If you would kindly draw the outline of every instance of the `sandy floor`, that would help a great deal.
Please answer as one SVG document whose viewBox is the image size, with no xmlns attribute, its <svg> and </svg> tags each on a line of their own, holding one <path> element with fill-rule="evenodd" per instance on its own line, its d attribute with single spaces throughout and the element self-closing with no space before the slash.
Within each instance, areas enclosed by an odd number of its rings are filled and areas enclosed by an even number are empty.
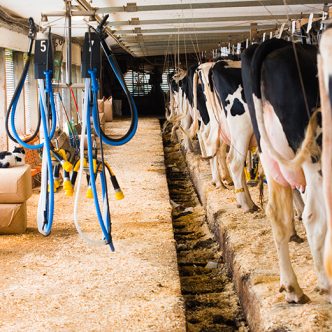
<svg viewBox="0 0 332 332">
<path fill-rule="evenodd" d="M 111 254 L 109 247 L 90 247 L 80 239 L 72 222 L 73 200 L 66 197 L 62 191 L 56 194 L 56 211 L 52 234 L 47 239 L 37 232 L 35 218 L 38 196 L 36 192 L 28 202 L 28 232 L 20 236 L 1 236 L 0 241 L 0 331 L 185 331 L 185 323 L 171 222 L 171 211 L 165 175 L 162 142 L 158 120 L 144 119 L 140 121 L 138 134 L 133 141 L 123 147 L 106 149 L 107 159 L 111 164 L 126 196 L 124 201 L 115 201 L 111 195 L 111 205 L 113 228 L 113 236 L 116 252 Z M 93 201 L 82 198 L 80 218 L 83 229 L 96 238 L 101 236 L 94 212 Z M 126 128 L 127 123 L 117 121 L 116 127 Z"/>
<path fill-rule="evenodd" d="M 217 190 L 210 183 L 211 176 L 208 162 L 200 158 L 197 154 L 187 153 L 186 157 L 189 168 L 200 197 L 206 208 L 210 225 L 220 238 L 224 251 L 226 262 L 233 273 L 235 284 L 246 312 L 249 325 L 253 331 L 305 331 L 309 332 L 320 331 L 332 331 L 332 305 L 328 303 L 327 295 L 321 295 L 315 291 L 316 281 L 311 255 L 307 240 L 303 244 L 290 243 L 291 259 L 300 284 L 304 291 L 311 299 L 310 303 L 303 305 L 292 305 L 285 303 L 284 294 L 278 292 L 279 288 L 279 270 L 275 247 L 272 236 L 270 224 L 263 211 L 251 214 L 243 212 L 237 208 L 234 194 L 232 190 L 222 189 Z M 301 222 L 297 222 L 296 227 L 300 236 L 305 239 L 305 231 Z M 250 188 L 255 203 L 259 205 L 258 188 Z M 267 187 L 265 187 L 265 195 L 267 195 Z"/>
</svg>

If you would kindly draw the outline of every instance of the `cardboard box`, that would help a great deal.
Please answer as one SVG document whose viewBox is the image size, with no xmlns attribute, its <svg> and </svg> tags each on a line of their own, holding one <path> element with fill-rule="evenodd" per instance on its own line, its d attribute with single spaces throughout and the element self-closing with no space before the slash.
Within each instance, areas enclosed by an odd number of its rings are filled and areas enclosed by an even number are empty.
<svg viewBox="0 0 332 332">
<path fill-rule="evenodd" d="M 108 122 L 109 122 L 113 121 L 113 108 L 112 97 L 110 97 L 104 101 L 104 105 L 105 121 Z"/>
<path fill-rule="evenodd" d="M 99 99 L 97 100 L 98 104 L 98 111 L 101 113 L 105 112 L 104 111 L 104 99 Z"/>
<path fill-rule="evenodd" d="M 7 203 L 24 203 L 32 194 L 32 184 L 31 169 L 30 165 L 24 165 L 15 167 L 7 168 L 0 168 L 0 204 Z"/>
<path fill-rule="evenodd" d="M 105 113 L 103 112 L 101 113 L 100 111 L 99 116 L 100 124 L 102 127 L 105 123 Z"/>
<path fill-rule="evenodd" d="M 26 202 L 22 204 L 0 204 L 0 234 L 20 234 L 26 232 L 27 222 L 27 207 Z"/>
</svg>

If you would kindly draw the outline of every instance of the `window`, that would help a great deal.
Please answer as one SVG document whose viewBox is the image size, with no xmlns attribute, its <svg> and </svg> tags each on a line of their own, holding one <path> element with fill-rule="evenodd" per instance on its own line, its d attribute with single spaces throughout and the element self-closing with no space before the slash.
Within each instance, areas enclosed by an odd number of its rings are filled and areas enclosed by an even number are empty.
<svg viewBox="0 0 332 332">
<path fill-rule="evenodd" d="M 142 72 L 138 72 L 130 70 L 124 76 L 126 84 L 128 88 L 130 93 L 134 96 L 143 96 L 147 95 L 150 91 L 151 89 L 151 85 L 149 84 L 150 74 Z"/>
<path fill-rule="evenodd" d="M 13 96 L 15 89 L 15 83 L 14 70 L 13 51 L 8 49 L 5 49 L 5 61 L 6 81 L 6 88 L 7 104 L 7 108 Z"/>
<path fill-rule="evenodd" d="M 5 49 L 5 69 L 6 77 L 5 81 L 6 87 L 6 106 L 7 110 L 11 101 L 14 94 L 15 88 L 14 64 L 13 57 L 13 51 L 8 49 Z M 12 140 L 8 139 L 8 147 L 11 151 L 14 147 L 14 143 Z"/>
<path fill-rule="evenodd" d="M 31 118 L 32 114 L 31 113 L 31 93 L 30 89 L 31 79 L 28 71 L 24 85 L 24 107 L 25 117 L 26 129 L 27 133 L 31 133 L 33 129 L 32 130 Z M 27 60 L 27 54 L 25 53 L 23 57 L 23 58 L 24 66 Z"/>
<path fill-rule="evenodd" d="M 174 68 L 167 68 L 164 72 L 162 76 L 162 82 L 161 86 L 162 90 L 166 93 L 169 91 L 168 80 L 167 82 L 168 76 L 169 74 L 175 71 Z"/>
</svg>

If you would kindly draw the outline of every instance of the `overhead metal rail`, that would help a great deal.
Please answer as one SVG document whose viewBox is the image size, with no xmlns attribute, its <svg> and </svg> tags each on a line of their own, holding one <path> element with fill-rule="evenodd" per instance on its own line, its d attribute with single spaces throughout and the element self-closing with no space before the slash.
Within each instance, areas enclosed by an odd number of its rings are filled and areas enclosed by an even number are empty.
<svg viewBox="0 0 332 332">
<path fill-rule="evenodd" d="M 221 40 L 222 38 L 234 36 L 242 36 L 251 32 L 249 31 L 242 32 L 236 32 L 232 33 L 226 32 L 220 33 L 198 34 L 193 35 L 191 34 L 184 34 L 179 36 L 175 35 L 171 35 L 169 36 L 165 35 L 161 35 L 157 36 L 153 35 L 144 36 L 142 35 L 126 37 L 126 42 L 135 42 L 144 40 L 144 42 L 165 42 L 169 41 L 170 42 L 174 41 L 177 43 L 184 40 L 189 41 L 193 39 L 196 41 L 215 40 Z"/>
<path fill-rule="evenodd" d="M 261 0 L 263 1 L 224 1 L 209 3 L 189 3 L 185 4 L 181 3 L 177 3 L 160 5 L 139 5 L 138 7 L 136 3 L 129 3 L 125 6 L 111 7 L 104 7 L 96 9 L 96 13 L 101 14 L 108 13 L 131 12 L 161 11 L 170 10 L 182 10 L 205 9 L 228 8 L 251 7 L 274 6 L 284 6 L 284 0 L 273 0 L 267 1 Z M 303 0 L 287 0 L 287 5 L 303 5 Z M 306 4 L 322 4 L 322 1 L 318 0 L 304 0 Z"/>
<path fill-rule="evenodd" d="M 231 26 L 209 27 L 195 27 L 181 28 L 147 29 L 136 28 L 131 30 L 118 30 L 114 33 L 119 36 L 125 35 L 140 34 L 140 33 L 145 35 L 150 34 L 165 33 L 172 34 L 172 33 L 181 35 L 186 32 L 190 32 L 195 34 L 204 31 L 208 32 L 213 31 L 225 31 L 229 32 L 236 31 L 247 31 L 250 29 L 250 25 L 233 25 Z M 259 26 L 259 29 L 272 29 L 276 27 L 276 24 L 272 24 L 268 25 L 264 24 Z"/>
<path fill-rule="evenodd" d="M 127 21 L 112 21 L 107 24 L 113 27 L 120 26 L 135 25 L 133 26 L 146 25 L 157 25 L 170 24 L 199 23 L 222 22 L 235 22 L 262 21 L 281 20 L 285 20 L 288 18 L 292 19 L 296 19 L 301 18 L 301 14 L 299 12 L 298 14 L 282 15 L 252 15 L 238 16 L 216 17 L 211 17 L 189 18 L 160 19 L 140 20 L 137 18 L 133 18 Z M 320 17 L 317 13 L 314 17 Z"/>
<path fill-rule="evenodd" d="M 129 48 L 114 35 L 110 27 L 106 27 L 106 29 L 105 30 L 108 35 L 113 38 L 118 45 L 124 50 L 133 56 L 136 56 Z M 82 9 L 88 12 L 95 11 L 95 9 L 93 8 L 88 0 L 76 0 L 76 1 L 79 5 L 80 9 Z M 94 16 L 98 23 L 100 23 L 102 19 L 102 17 L 98 15 L 96 12 Z"/>
</svg>

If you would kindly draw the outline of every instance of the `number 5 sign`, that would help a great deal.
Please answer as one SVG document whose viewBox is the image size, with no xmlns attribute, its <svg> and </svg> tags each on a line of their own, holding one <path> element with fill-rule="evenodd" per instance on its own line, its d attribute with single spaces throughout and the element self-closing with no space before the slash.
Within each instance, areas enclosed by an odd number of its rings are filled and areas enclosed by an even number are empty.
<svg viewBox="0 0 332 332">
<path fill-rule="evenodd" d="M 51 42 L 49 46 L 49 39 L 37 39 L 35 43 L 34 66 L 35 64 L 34 70 L 35 68 L 35 79 L 42 79 L 45 77 L 44 72 L 47 70 L 53 70 L 53 49 L 52 44 Z"/>
</svg>

